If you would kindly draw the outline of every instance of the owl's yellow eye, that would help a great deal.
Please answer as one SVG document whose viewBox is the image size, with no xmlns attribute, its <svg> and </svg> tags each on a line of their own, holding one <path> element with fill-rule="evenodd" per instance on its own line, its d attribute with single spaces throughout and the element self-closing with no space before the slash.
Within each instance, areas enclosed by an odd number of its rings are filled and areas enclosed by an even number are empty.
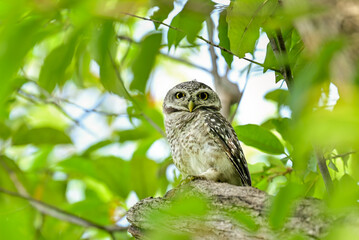
<svg viewBox="0 0 359 240">
<path fill-rule="evenodd" d="M 200 99 L 205 100 L 209 99 L 208 98 L 208 93 L 204 92 L 203 92 L 201 93 L 200 93 L 197 95 Z"/>
<path fill-rule="evenodd" d="M 184 97 L 185 96 L 184 93 L 180 92 L 177 92 L 175 95 L 176 98 L 179 99 Z"/>
</svg>

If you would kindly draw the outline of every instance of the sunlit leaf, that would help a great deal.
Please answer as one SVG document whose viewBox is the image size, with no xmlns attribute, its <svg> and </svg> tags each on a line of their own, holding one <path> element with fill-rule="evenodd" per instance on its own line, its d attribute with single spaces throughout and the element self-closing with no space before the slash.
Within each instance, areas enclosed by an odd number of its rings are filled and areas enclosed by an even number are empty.
<svg viewBox="0 0 359 240">
<path fill-rule="evenodd" d="M 181 12 L 176 15 L 171 22 L 171 26 L 181 29 L 179 30 L 170 28 L 168 32 L 168 37 L 167 37 L 169 49 L 173 45 L 177 46 L 186 35 L 188 42 L 193 43 L 202 27 L 202 23 L 203 23 L 214 8 L 214 3 L 210 1 L 204 0 L 188 0 Z"/>
<path fill-rule="evenodd" d="M 66 71 L 72 60 L 77 43 L 78 33 L 73 33 L 73 35 L 69 38 L 67 42 L 59 46 L 49 53 L 45 59 L 43 64 L 41 70 L 39 77 L 39 85 L 41 86 L 49 92 L 52 92 L 57 85 L 63 85 L 66 79 L 66 74 L 65 76 Z"/>
<path fill-rule="evenodd" d="M 273 154 L 279 154 L 284 153 L 284 148 L 282 144 L 274 134 L 268 130 L 264 128 L 257 125 L 252 124 L 249 124 L 245 125 L 237 126 L 234 128 L 237 134 L 239 140 L 246 144 L 246 145 L 251 146 L 257 148 L 262 151 L 265 152 Z"/>
<path fill-rule="evenodd" d="M 267 93 L 264 97 L 265 99 L 270 100 L 271 100 L 278 103 L 280 105 L 278 106 L 284 105 L 288 105 L 289 103 L 289 94 L 288 90 L 282 89 L 276 89 L 272 91 Z"/>
<path fill-rule="evenodd" d="M 359 198 L 359 186 L 355 180 L 349 175 L 348 174 L 344 174 L 339 180 L 340 181 L 335 182 L 333 195 L 329 198 L 328 197 L 329 206 L 333 209 L 339 211 L 339 212 L 345 208 L 354 207 L 358 208 L 359 206 L 358 200 Z"/>
<path fill-rule="evenodd" d="M 228 9 L 227 17 L 228 27 L 228 36 L 230 40 L 231 51 L 235 53 L 239 57 L 244 57 L 245 53 L 253 53 L 255 45 L 259 36 L 260 28 L 263 27 L 263 23 L 268 19 L 276 8 L 277 1 L 273 0 L 266 1 L 262 0 L 244 0 L 240 1 L 232 1 Z"/>
<path fill-rule="evenodd" d="M 0 70 L 2 77 L 2 86 L 0 89 L 0 105 L 1 107 L 8 97 L 18 86 L 14 85 L 13 79 L 14 75 L 21 65 L 25 56 L 32 47 L 46 36 L 56 31 L 56 27 L 52 24 L 47 24 L 45 20 L 39 16 L 30 15 L 22 20 L 17 19 L 9 22 L 2 26 L 0 33 L 1 34 L 0 45 L 3 50 L 0 53 Z"/>
<path fill-rule="evenodd" d="M 173 7 L 173 2 L 169 0 L 154 0 L 153 3 L 153 5 L 158 7 L 159 9 L 153 13 L 154 14 L 150 17 L 153 19 L 162 22 L 167 18 L 169 13 L 172 11 Z M 159 23 L 154 22 L 154 24 L 157 30 L 160 25 Z"/>
</svg>

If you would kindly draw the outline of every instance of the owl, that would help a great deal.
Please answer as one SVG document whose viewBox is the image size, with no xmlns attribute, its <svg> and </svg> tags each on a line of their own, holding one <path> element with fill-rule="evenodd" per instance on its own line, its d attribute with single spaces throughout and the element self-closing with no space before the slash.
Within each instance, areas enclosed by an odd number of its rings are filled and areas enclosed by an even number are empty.
<svg viewBox="0 0 359 240">
<path fill-rule="evenodd" d="M 208 86 L 202 83 L 195 81 L 189 81 L 177 85 L 168 91 L 163 104 L 163 110 L 165 118 L 165 125 L 167 137 L 170 144 L 173 159 L 176 166 L 184 177 L 196 177 L 219 182 L 226 182 L 234 185 L 245 186 L 251 186 L 251 180 L 245 157 L 236 134 L 230 123 L 220 114 L 221 103 L 217 94 Z"/>
</svg>

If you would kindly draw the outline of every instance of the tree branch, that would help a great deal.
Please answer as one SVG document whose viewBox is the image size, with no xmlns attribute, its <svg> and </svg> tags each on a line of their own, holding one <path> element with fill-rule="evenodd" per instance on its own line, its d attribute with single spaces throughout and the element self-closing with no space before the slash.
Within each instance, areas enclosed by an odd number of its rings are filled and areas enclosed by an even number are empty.
<svg viewBox="0 0 359 240">
<path fill-rule="evenodd" d="M 167 232 L 187 236 L 191 239 L 230 239 L 253 240 L 286 239 L 299 234 L 305 239 L 318 239 L 326 236 L 332 223 L 338 216 L 327 217 L 324 203 L 316 199 L 301 199 L 293 203 L 292 214 L 285 219 L 284 226 L 277 230 L 271 229 L 268 223 L 268 214 L 272 198 L 264 192 L 252 187 L 244 187 L 236 186 L 225 183 L 219 183 L 203 180 L 195 180 L 169 191 L 164 197 L 148 198 L 141 200 L 128 211 L 127 218 L 131 225 L 128 231 L 137 239 L 149 239 L 153 230 L 158 233 Z M 196 212 L 189 199 L 205 199 L 206 212 Z M 355 221 L 344 223 L 348 226 L 356 226 Z M 186 199 L 184 203 L 179 205 L 180 201 Z M 181 212 L 177 210 L 180 205 Z"/>
</svg>

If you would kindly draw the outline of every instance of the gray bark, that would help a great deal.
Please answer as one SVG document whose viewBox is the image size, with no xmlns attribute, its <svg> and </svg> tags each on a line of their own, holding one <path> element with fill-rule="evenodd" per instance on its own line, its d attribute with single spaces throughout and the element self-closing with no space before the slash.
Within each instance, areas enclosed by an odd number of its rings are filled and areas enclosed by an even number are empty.
<svg viewBox="0 0 359 240">
<path fill-rule="evenodd" d="M 240 187 L 224 183 L 218 183 L 202 180 L 196 180 L 169 191 L 164 197 L 151 198 L 147 198 L 139 202 L 128 211 L 127 219 L 131 224 L 129 232 L 138 239 L 150 239 L 147 234 L 153 230 L 188 234 L 194 239 L 288 239 L 288 237 L 300 233 L 308 239 L 317 239 L 323 237 L 328 232 L 330 224 L 336 219 L 325 214 L 323 203 L 319 200 L 311 198 L 302 200 L 296 203 L 291 217 L 289 217 L 284 225 L 280 230 L 274 231 L 269 227 L 268 220 L 268 207 L 272 198 L 264 192 L 252 187 Z M 185 198 L 197 197 L 195 196 L 204 196 L 208 197 L 209 212 L 202 218 L 194 215 L 190 215 L 186 217 L 176 215 L 167 210 L 171 208 L 171 205 L 178 197 Z M 258 229 L 251 231 L 244 225 L 230 217 L 232 213 L 238 213 L 238 212 L 246 215 L 253 219 Z M 159 224 L 151 218 L 159 214 L 166 219 Z"/>
</svg>

